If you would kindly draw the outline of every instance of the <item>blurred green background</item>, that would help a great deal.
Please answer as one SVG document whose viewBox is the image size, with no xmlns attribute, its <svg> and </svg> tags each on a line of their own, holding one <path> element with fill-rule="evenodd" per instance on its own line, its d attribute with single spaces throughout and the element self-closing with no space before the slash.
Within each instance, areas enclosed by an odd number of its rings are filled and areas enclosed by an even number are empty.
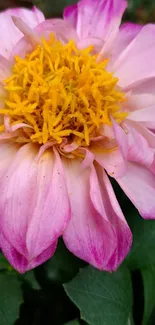
<svg viewBox="0 0 155 325">
<path fill-rule="evenodd" d="M 29 7 L 35 4 L 37 6 L 43 11 L 47 18 L 48 17 L 54 17 L 61 16 L 62 14 L 63 9 L 65 6 L 76 2 L 76 0 L 23 0 L 1 0 L 0 3 L 0 10 L 3 10 L 8 7 L 15 7 L 20 6 Z M 125 15 L 125 20 L 135 21 L 139 23 L 155 22 L 155 0 L 128 0 L 129 5 Z"/>
</svg>

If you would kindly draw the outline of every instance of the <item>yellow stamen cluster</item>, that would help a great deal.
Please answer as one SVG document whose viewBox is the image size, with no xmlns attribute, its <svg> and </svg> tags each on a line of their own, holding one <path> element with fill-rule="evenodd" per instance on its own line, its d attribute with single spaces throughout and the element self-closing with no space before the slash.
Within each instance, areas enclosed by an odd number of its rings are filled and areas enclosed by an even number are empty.
<svg viewBox="0 0 155 325">
<path fill-rule="evenodd" d="M 52 34 L 49 41 L 42 39 L 42 43 L 32 52 L 23 59 L 16 56 L 11 77 L 5 80 L 5 88 L 7 91 L 7 97 L 5 101 L 5 107 L 0 110 L 0 114 L 9 116 L 11 121 L 11 125 L 18 123 L 25 123 L 32 127 L 28 129 L 27 136 L 30 141 L 44 144 L 51 141 L 56 141 L 59 145 L 65 137 L 70 142 L 74 142 L 80 145 L 88 146 L 92 138 L 99 135 L 101 125 L 106 124 L 111 125 L 111 116 L 119 123 L 125 118 L 127 114 L 120 111 L 120 104 L 124 99 L 124 94 L 119 91 L 116 86 L 118 79 L 113 77 L 112 73 L 106 71 L 107 59 L 97 64 L 96 59 L 97 56 L 92 54 L 93 49 L 91 46 L 83 50 L 78 50 L 74 42 L 71 40 L 65 45 L 55 39 Z"/>
</svg>

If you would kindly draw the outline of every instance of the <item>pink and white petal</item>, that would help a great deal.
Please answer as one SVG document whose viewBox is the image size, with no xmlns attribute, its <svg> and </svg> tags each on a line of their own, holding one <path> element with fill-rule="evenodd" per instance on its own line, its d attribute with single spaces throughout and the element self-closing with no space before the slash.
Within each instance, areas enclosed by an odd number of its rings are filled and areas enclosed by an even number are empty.
<svg viewBox="0 0 155 325">
<path fill-rule="evenodd" d="M 103 146 L 103 148 L 98 148 L 94 146 L 94 148 L 90 150 L 94 153 L 95 159 L 107 172 L 111 177 L 118 177 L 123 176 L 126 171 L 126 163 L 120 151 L 117 146 L 114 149 L 110 150 L 105 150 Z"/>
<path fill-rule="evenodd" d="M 4 140 L 5 141 L 0 141 L 0 158 L 1 156 L 0 163 L 0 182 L 1 180 L 1 179 L 6 177 L 6 175 L 5 174 L 8 168 L 11 164 L 13 158 L 16 154 L 20 147 L 20 145 L 19 144 L 15 144 L 8 142 Z"/>
<path fill-rule="evenodd" d="M 128 119 L 127 124 L 130 125 L 135 128 L 136 131 L 140 134 L 141 134 L 142 137 L 144 137 L 148 144 L 148 145 L 152 150 L 154 154 L 154 156 L 153 161 L 151 165 L 149 163 L 148 167 L 150 171 L 154 174 L 155 174 L 155 133 L 151 131 L 145 127 L 141 124 L 134 121 L 129 121 Z"/>
<path fill-rule="evenodd" d="M 35 27 L 43 21 L 44 21 L 44 17 L 43 15 L 38 9 L 34 8 L 32 10 L 20 8 L 15 8 L 17 9 L 10 9 L 0 13 L 0 27 L 1 25 L 0 34 L 0 55 L 2 55 L 6 58 L 9 58 L 13 48 L 16 44 L 23 36 L 23 34 L 17 29 L 12 20 L 11 16 L 13 15 L 19 17 L 23 19 L 25 23 L 27 23 L 30 28 L 34 28 Z"/>
<path fill-rule="evenodd" d="M 86 37 L 84 38 L 79 38 L 81 39 L 77 42 L 77 46 L 79 49 L 83 49 L 91 45 L 95 46 L 94 47 L 94 51 L 97 53 L 99 53 L 103 45 L 103 39 L 102 39 L 98 37 Z M 64 13 L 63 14 L 64 20 L 68 21 L 76 30 L 77 26 L 78 10 L 78 4 L 74 4 L 74 5 L 69 6 L 64 9 Z"/>
<path fill-rule="evenodd" d="M 131 42 L 138 34 L 142 28 L 144 26 L 132 23 L 123 23 L 120 28 L 113 46 L 112 50 L 111 59 L 109 65 L 112 66 L 113 64 L 121 54 Z"/>
<path fill-rule="evenodd" d="M 64 164 L 66 172 L 66 176 L 71 205 L 71 219 L 63 235 L 64 241 L 68 249 L 75 255 L 96 267 L 100 269 L 111 270 L 111 268 L 108 264 L 112 256 L 115 251 L 117 243 L 117 239 L 115 233 L 112 226 L 109 222 L 106 215 L 101 215 L 95 208 L 92 202 L 90 195 L 90 168 L 84 169 L 80 167 L 81 162 L 77 160 L 72 161 L 70 160 L 64 159 Z"/>
<path fill-rule="evenodd" d="M 145 127 L 152 129 L 155 129 L 155 105 L 152 105 L 152 106 L 137 110 L 132 112 L 128 115 L 127 119 L 130 120 L 142 123 Z"/>
<path fill-rule="evenodd" d="M 111 52 L 113 48 L 115 40 L 119 31 L 119 28 L 123 14 L 127 6 L 127 2 L 123 0 L 119 1 L 113 0 L 104 0 L 104 12 L 102 13 L 105 17 L 104 21 L 105 23 L 103 28 L 102 23 L 102 19 L 99 21 L 98 26 L 97 36 L 100 35 L 104 42 L 103 46 L 99 54 L 98 61 L 102 60 L 102 58 L 106 57 L 111 55 Z M 101 31 L 105 30 L 104 36 L 103 37 Z M 95 26 L 94 24 L 94 28 L 95 30 Z"/>
<path fill-rule="evenodd" d="M 154 59 L 155 53 L 155 25 L 150 24 L 143 27 L 139 33 L 127 47 L 118 58 L 113 66 L 113 70 L 115 74 L 119 79 L 119 86 L 127 90 L 134 86 L 139 84 L 144 81 L 150 78 L 155 77 L 155 63 Z"/>
<path fill-rule="evenodd" d="M 124 122 L 128 125 L 131 125 L 134 129 L 146 139 L 149 146 L 150 147 L 155 149 L 155 133 L 148 129 L 141 123 L 131 120 L 127 120 Z"/>
<path fill-rule="evenodd" d="M 6 58 L 1 55 L 0 56 L 0 82 L 1 82 L 5 79 L 9 77 L 11 74 L 11 63 Z"/>
<path fill-rule="evenodd" d="M 130 124 L 124 123 L 122 128 L 120 125 L 118 125 L 114 120 L 113 123 L 113 127 L 115 135 L 116 140 L 118 144 L 120 150 L 124 159 L 129 161 L 133 161 L 141 164 L 148 167 L 148 168 L 151 166 L 154 159 L 154 150 L 150 147 L 149 146 L 147 140 L 133 127 Z"/>
<path fill-rule="evenodd" d="M 138 210 L 141 216 L 146 219 L 155 219 L 155 175 L 154 175 L 148 170 L 144 167 L 141 166 L 134 163 L 128 162 L 128 169 L 125 175 L 121 178 L 116 178 L 116 180 L 125 193 L 129 198 Z"/>
<path fill-rule="evenodd" d="M 6 132 L 8 131 L 1 133 L 0 134 L 0 141 L 7 140 L 15 137 L 19 137 L 20 135 L 19 131 L 17 130 L 12 132 Z"/>
<path fill-rule="evenodd" d="M 36 153 L 36 148 L 29 144 L 20 148 L 16 153 L 17 154 L 11 156 L 12 161 L 5 172 L 3 177 L 1 178 L 0 187 L 1 196 L 0 197 L 0 228 L 9 243 L 22 255 L 26 258 L 28 258 L 28 255 L 26 245 L 26 236 L 28 225 L 34 209 L 36 202 L 36 181 L 37 171 L 36 166 L 34 161 Z M 7 159 L 3 159 L 3 164 L 5 165 Z"/>
<path fill-rule="evenodd" d="M 87 168 L 91 166 L 93 162 L 95 157 L 93 153 L 89 150 L 85 148 L 80 148 L 81 150 L 79 151 L 85 154 L 85 158 L 83 160 L 81 164 L 81 168 Z"/>
<path fill-rule="evenodd" d="M 95 168 L 91 168 L 90 183 L 90 193 L 91 199 L 97 211 L 104 217 L 106 216 L 108 221 L 112 226 L 115 232 L 117 240 L 116 250 L 114 252 L 108 264 L 110 269 L 113 270 L 117 268 L 124 259 L 129 251 L 131 246 L 132 240 L 132 235 L 119 205 L 108 177 L 103 168 L 98 165 L 97 164 L 95 172 Z"/>
<path fill-rule="evenodd" d="M 141 83 L 137 86 L 131 87 L 133 89 L 128 93 L 127 98 L 127 104 L 125 107 L 125 109 L 132 112 L 133 111 L 144 108 L 154 105 L 155 101 L 155 78 L 151 78 L 146 81 Z"/>
<path fill-rule="evenodd" d="M 143 25 L 139 25 L 134 23 L 129 22 L 125 22 L 127 23 L 122 24 L 119 30 L 118 39 L 116 40 L 120 40 L 120 44 L 121 43 L 125 42 L 124 47 L 123 45 L 122 49 L 126 49 L 124 48 L 136 37 L 143 27 Z"/>
<path fill-rule="evenodd" d="M 0 246 L 3 253 L 5 255 L 9 262 L 18 272 L 23 273 L 43 263 L 49 259 L 54 253 L 56 248 L 57 242 L 54 242 L 53 245 L 46 250 L 39 256 L 34 260 L 30 261 L 28 260 L 15 249 L 8 241 L 5 237 L 3 233 L 1 231 L 0 236 Z"/>
<path fill-rule="evenodd" d="M 37 48 L 35 47 L 41 44 L 41 41 L 39 37 L 36 32 L 25 23 L 20 17 L 12 16 L 12 19 L 14 24 L 17 28 L 25 37 L 26 40 L 31 44 L 33 48 Z"/>
<path fill-rule="evenodd" d="M 66 141 L 66 143 L 62 144 L 61 149 L 63 152 L 68 153 L 69 153 L 77 149 L 78 148 L 78 144 L 77 144 L 73 142 L 70 144 L 69 145 Z"/>
<path fill-rule="evenodd" d="M 30 270 L 42 264 L 52 257 L 54 255 L 57 245 L 58 240 L 57 240 L 53 242 L 51 246 L 50 246 L 46 249 L 39 255 L 31 261 L 28 261 L 28 265 L 27 270 Z"/>
<path fill-rule="evenodd" d="M 103 124 L 101 128 L 100 127 L 100 132 L 103 136 L 104 137 L 108 138 L 108 140 L 113 140 L 115 138 L 114 133 L 112 127 L 106 124 Z"/>
<path fill-rule="evenodd" d="M 127 106 L 125 102 L 124 104 L 125 110 L 128 112 L 132 112 L 143 109 L 144 108 L 151 106 L 153 106 L 155 102 L 155 92 L 154 94 L 148 93 L 134 94 L 134 92 L 131 92 L 130 94 L 126 96 L 127 98 Z"/>
<path fill-rule="evenodd" d="M 35 29 L 34 27 L 34 31 L 38 36 L 39 38 L 44 37 L 45 39 L 49 39 L 50 35 L 53 33 L 57 39 L 61 40 L 63 43 L 67 43 L 70 39 L 73 39 L 77 44 L 79 40 L 76 31 L 71 25 L 70 23 L 61 19 L 48 19 L 39 24 Z M 11 54 L 11 59 L 15 58 L 13 57 L 17 55 L 18 55 L 23 58 L 24 58 L 27 53 L 31 52 L 33 48 L 31 44 L 27 41 L 25 37 L 24 37 L 19 40 L 19 41 L 15 46 Z"/>
<path fill-rule="evenodd" d="M 9 157 L 8 164 L 12 158 L 10 165 L 6 167 L 7 158 L 1 162 L 3 168 L 2 171 L 0 186 L 1 193 L 0 200 L 0 229 L 7 241 L 21 257 L 21 259 L 25 258 L 30 265 L 36 265 L 37 261 L 44 259 L 44 252 L 50 251 L 57 239 L 62 233 L 70 217 L 70 206 L 61 163 L 58 154 L 54 157 L 52 150 L 44 152 L 38 163 L 37 161 L 38 147 L 28 144 L 20 148 L 14 156 Z"/>
<path fill-rule="evenodd" d="M 26 245 L 28 252 L 29 258 L 34 259 L 55 242 L 59 236 L 61 236 L 69 221 L 70 217 L 70 207 L 69 198 L 66 185 L 65 177 L 61 160 L 59 155 L 55 149 L 54 151 L 50 150 L 46 150 L 42 155 L 37 165 L 37 171 L 36 194 L 36 200 L 32 216 L 29 222 L 26 237 Z"/>
<path fill-rule="evenodd" d="M 122 0 L 118 1 L 114 0 L 80 0 L 76 7 L 70 7 L 64 14 L 65 18 L 72 22 L 74 21 L 74 27 L 76 21 L 76 27 L 77 33 L 80 39 L 90 38 L 91 37 L 95 37 L 101 39 L 105 42 L 112 43 L 117 34 L 121 19 L 124 11 L 126 7 L 126 1 Z M 74 14 L 74 20 L 73 19 L 73 12 Z"/>
<path fill-rule="evenodd" d="M 99 38 L 95 37 L 89 37 L 82 39 L 79 41 L 78 41 L 76 45 L 77 45 L 78 49 L 83 49 L 89 46 L 93 46 L 93 50 L 92 52 L 93 54 L 97 53 L 97 54 L 101 51 L 103 44 L 103 40 Z"/>
<path fill-rule="evenodd" d="M 152 164 L 149 169 L 155 176 L 155 157 L 154 155 L 154 159 Z"/>
<path fill-rule="evenodd" d="M 13 8 L 9 9 L 4 12 L 2 12 L 9 16 L 13 16 L 20 17 L 30 28 L 34 28 L 35 27 L 39 24 L 45 20 L 44 14 L 40 11 L 37 7 L 33 6 L 32 9 L 20 8 Z"/>
<path fill-rule="evenodd" d="M 68 21 L 76 30 L 77 19 L 78 7 L 78 5 L 76 4 L 68 6 L 64 9 L 63 16 L 64 20 Z"/>
<path fill-rule="evenodd" d="M 20 273 L 23 273 L 27 271 L 27 268 L 28 262 L 26 258 L 18 252 L 6 238 L 2 231 L 0 233 L 0 246 L 3 253 L 8 260 L 9 262 L 12 266 L 14 268 Z"/>
<path fill-rule="evenodd" d="M 10 55 L 10 61 L 14 63 L 14 60 L 15 56 L 19 56 L 21 58 L 25 58 L 26 54 L 30 53 L 31 51 L 32 53 L 33 47 L 31 43 L 27 40 L 25 36 L 21 38 L 20 39 L 13 48 L 13 49 Z"/>
<path fill-rule="evenodd" d="M 155 79 L 154 77 L 147 80 L 144 80 L 143 82 L 133 88 L 132 86 L 132 90 L 133 94 L 138 95 L 138 94 L 141 95 L 144 93 L 147 94 L 152 94 L 152 96 L 155 92 Z"/>
<path fill-rule="evenodd" d="M 43 36 L 47 39 L 51 35 L 49 34 L 54 33 L 57 39 L 59 39 L 66 43 L 67 42 L 71 39 L 72 39 L 76 42 L 78 42 L 79 39 L 75 29 L 72 26 L 69 22 L 62 19 L 58 19 L 57 18 L 53 19 L 50 19 L 46 20 L 40 24 L 35 28 L 35 30 L 40 37 Z"/>
<path fill-rule="evenodd" d="M 32 129 L 32 127 L 25 123 L 17 123 L 13 125 L 11 125 L 11 120 L 9 116 L 7 115 L 5 115 L 4 118 L 2 117 L 3 118 L 3 122 L 5 127 L 5 132 L 3 133 L 1 133 L 0 137 L 1 139 L 1 135 L 4 135 L 4 138 L 6 134 L 10 132 L 10 137 L 14 137 L 14 134 L 19 134 L 17 133 L 16 132 L 16 131 L 22 128 L 28 128 Z"/>
</svg>

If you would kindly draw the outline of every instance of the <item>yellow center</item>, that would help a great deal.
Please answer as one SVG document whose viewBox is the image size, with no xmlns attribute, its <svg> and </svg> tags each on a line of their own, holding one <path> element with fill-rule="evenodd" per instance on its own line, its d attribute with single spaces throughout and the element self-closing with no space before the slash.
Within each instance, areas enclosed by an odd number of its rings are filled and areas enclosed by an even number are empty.
<svg viewBox="0 0 155 325">
<path fill-rule="evenodd" d="M 97 55 L 92 54 L 93 47 L 91 46 L 83 50 L 78 50 L 74 42 L 71 40 L 65 45 L 55 39 L 52 34 L 49 41 L 42 39 L 42 45 L 38 45 L 36 49 L 31 53 L 27 55 L 24 59 L 16 57 L 11 76 L 5 82 L 5 88 L 7 91 L 7 95 L 4 108 L 0 110 L 1 115 L 6 115 L 10 117 L 11 125 L 19 123 L 27 123 L 30 127 L 26 133 L 28 141 L 36 142 L 43 144 L 54 141 L 60 145 L 65 137 L 69 143 L 73 142 L 79 145 L 88 146 L 91 140 L 100 134 L 100 129 L 103 124 L 111 125 L 111 116 L 119 123 L 126 117 L 127 113 L 120 111 L 121 102 L 124 101 L 124 94 L 120 92 L 116 84 L 118 79 L 105 69 L 108 61 L 109 60 L 105 60 L 100 63 L 96 62 Z"/>
</svg>

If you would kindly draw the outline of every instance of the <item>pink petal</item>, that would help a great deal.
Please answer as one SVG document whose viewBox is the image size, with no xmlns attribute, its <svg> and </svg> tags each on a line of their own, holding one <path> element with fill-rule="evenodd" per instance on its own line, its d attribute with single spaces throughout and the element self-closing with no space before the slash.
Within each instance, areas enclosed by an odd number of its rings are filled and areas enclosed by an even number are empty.
<svg viewBox="0 0 155 325">
<path fill-rule="evenodd" d="M 106 47 L 109 47 L 112 43 L 117 34 L 121 19 L 124 11 L 126 7 L 126 1 L 122 0 L 118 1 L 114 0 L 82 0 L 78 2 L 77 6 L 71 6 L 65 10 L 64 14 L 64 18 L 68 20 L 72 23 L 74 27 L 76 26 L 77 33 L 80 39 L 80 40 L 89 38 L 93 37 L 101 39 L 105 42 L 107 42 Z"/>
<path fill-rule="evenodd" d="M 130 111 L 134 111 L 154 105 L 155 101 L 155 79 L 153 78 L 145 81 L 136 86 L 130 87 L 129 86 L 129 90 L 131 87 L 131 90 L 128 95 L 127 98 L 127 104 L 124 108 Z"/>
<path fill-rule="evenodd" d="M 70 21 L 69 22 L 74 28 L 76 28 L 77 18 L 77 13 L 78 9 L 77 4 L 76 4 L 69 6 L 65 8 L 63 14 L 64 20 Z"/>
<path fill-rule="evenodd" d="M 67 153 L 69 153 L 77 149 L 78 147 L 78 145 L 77 144 L 72 142 L 73 143 L 69 144 L 68 143 L 63 146 L 62 145 L 62 150 Z"/>
<path fill-rule="evenodd" d="M 32 217 L 29 223 L 26 238 L 26 242 L 29 255 L 33 258 L 39 255 L 44 250 L 51 246 L 63 232 L 67 225 L 70 218 L 70 208 L 69 199 L 66 186 L 64 173 L 61 161 L 59 155 L 56 151 L 54 156 L 51 150 L 46 150 L 40 159 L 38 165 L 37 190 L 36 188 L 37 196 L 37 200 L 34 209 Z"/>
<path fill-rule="evenodd" d="M 128 88 L 132 86 L 136 85 L 150 78 L 155 77 L 155 62 L 154 58 L 155 54 L 155 25 L 147 25 L 143 27 L 139 33 L 122 53 L 116 61 L 114 67 L 113 65 L 113 70 L 115 74 L 119 79 L 119 85 L 123 88 Z"/>
<path fill-rule="evenodd" d="M 42 44 L 41 43 L 39 36 L 24 22 L 20 17 L 12 16 L 13 23 L 14 23 L 16 27 L 20 30 L 25 37 L 28 42 L 35 48 L 38 44 Z"/>
<path fill-rule="evenodd" d="M 11 65 L 9 61 L 1 55 L 0 56 L 0 81 L 2 81 L 7 78 L 11 75 Z"/>
<path fill-rule="evenodd" d="M 32 129 L 32 127 L 27 124 L 23 123 L 19 123 L 12 125 L 11 126 L 10 117 L 6 115 L 5 114 L 3 121 L 4 121 L 5 131 L 5 132 L 0 134 L 0 140 L 2 135 L 3 136 L 4 134 L 4 139 L 8 132 L 9 133 L 10 131 L 10 138 L 15 136 L 13 135 L 17 133 L 14 132 L 21 128 L 28 128 Z"/>
<path fill-rule="evenodd" d="M 113 255 L 108 264 L 110 269 L 116 269 L 119 265 L 124 259 L 128 252 L 131 246 L 132 240 L 132 235 L 117 200 L 110 182 L 107 175 L 102 167 L 96 166 L 97 175 L 93 167 L 91 171 L 90 184 L 90 191 L 91 199 L 96 209 L 103 217 L 106 215 L 107 219 L 114 229 L 116 234 L 117 240 L 116 250 L 115 250 Z"/>
<path fill-rule="evenodd" d="M 20 147 L 20 145 L 18 144 L 14 144 L 10 142 L 4 141 L 0 141 L 0 158 L 1 156 L 0 163 L 0 182 L 2 178 L 6 178 L 5 172 L 6 172 L 12 161 L 12 157 L 16 155 L 17 152 Z"/>
<path fill-rule="evenodd" d="M 0 184 L 1 195 L 0 198 L 0 228 L 2 233 L 6 240 L 13 249 L 14 254 L 18 253 L 18 264 L 15 260 L 17 270 L 21 268 L 23 259 L 27 260 L 25 268 L 40 264 L 50 250 L 54 251 L 57 239 L 62 233 L 70 216 L 70 209 L 67 191 L 65 184 L 62 167 L 58 154 L 53 154 L 52 150 L 46 150 L 38 162 L 36 160 L 38 152 L 38 148 L 33 145 L 29 144 L 22 147 L 15 155 L 11 155 L 11 163 L 5 167 L 7 161 L 4 157 L 2 167 L 2 178 Z M 4 253 L 7 248 L 3 245 Z"/>
<path fill-rule="evenodd" d="M 128 119 L 131 120 L 142 123 L 142 124 L 148 128 L 153 129 L 155 129 L 155 105 L 148 107 L 131 112 L 128 116 Z"/>
<path fill-rule="evenodd" d="M 143 167 L 139 165 L 132 163 L 128 163 L 128 169 L 125 175 L 121 178 L 116 178 L 117 181 L 120 186 L 138 210 L 141 216 L 146 219 L 155 219 L 155 177 L 150 171 Z"/>
<path fill-rule="evenodd" d="M 44 20 L 44 16 L 43 15 L 39 10 L 35 8 L 32 10 L 31 10 L 19 8 L 15 9 L 10 9 L 0 13 L 0 27 L 1 25 L 0 32 L 0 54 L 7 58 L 9 58 L 13 48 L 16 44 L 23 36 L 23 35 L 15 26 L 11 18 L 12 15 L 22 18 L 25 23 L 31 28 L 35 27 Z"/>
<path fill-rule="evenodd" d="M 36 27 L 35 30 L 38 34 L 38 35 L 43 36 L 48 39 L 51 33 L 54 33 L 57 39 L 59 39 L 66 43 L 67 42 L 71 39 L 72 39 L 76 42 L 78 41 L 78 37 L 76 31 L 68 21 L 65 21 L 61 19 L 48 19 L 43 22 Z"/>
<path fill-rule="evenodd" d="M 86 168 L 91 166 L 93 162 L 95 157 L 94 155 L 91 151 L 84 148 L 81 148 L 81 152 L 84 152 L 85 156 L 85 157 L 81 164 L 81 168 Z"/>
<path fill-rule="evenodd" d="M 30 261 L 29 261 L 14 248 L 5 237 L 1 231 L 0 236 L 0 241 L 1 249 L 3 253 L 9 261 L 10 263 L 18 272 L 23 273 L 32 269 L 33 268 L 34 268 L 48 260 L 54 253 L 56 248 L 57 242 L 54 242 L 53 245 L 46 250 L 41 254 L 41 256 L 36 257 L 34 260 Z"/>
<path fill-rule="evenodd" d="M 134 121 L 130 120 L 126 120 L 127 124 L 130 125 L 139 133 L 146 139 L 149 146 L 150 147 L 154 148 L 155 150 L 155 136 L 154 132 L 153 132 L 145 127 L 140 123 L 138 123 Z"/>
<path fill-rule="evenodd" d="M 0 140 L 5 140 L 10 139 L 16 137 L 20 136 L 19 135 L 19 133 L 17 129 L 16 131 L 12 132 L 8 132 L 0 133 Z"/>
<path fill-rule="evenodd" d="M 152 158 L 148 166 L 149 170 L 152 171 L 153 174 L 155 174 L 155 134 L 151 131 L 149 130 L 140 123 L 135 122 L 130 120 L 131 121 L 127 121 L 127 124 L 131 126 L 146 140 L 149 147 L 150 147 L 149 150 L 153 151 L 154 155 L 153 161 L 151 165 L 150 164 L 152 160 Z M 145 155 L 146 157 L 146 154 Z"/>
<path fill-rule="evenodd" d="M 0 222 L 1 228 L 3 233 L 6 238 L 15 249 L 26 258 L 28 257 L 26 245 L 26 235 L 28 224 L 33 212 L 35 204 L 36 178 L 37 172 L 34 160 L 37 152 L 35 148 L 31 145 L 25 145 L 14 155 L 11 156 L 12 161 L 8 167 L 6 172 L 0 183 L 0 189 L 1 193 L 0 200 L 0 216 L 1 214 Z M 5 168 L 5 158 L 2 163 L 4 164 L 3 168 Z"/>
<path fill-rule="evenodd" d="M 95 47 L 94 48 L 92 53 L 94 54 L 97 53 L 97 54 L 101 51 L 103 44 L 103 40 L 99 38 L 95 37 L 86 37 L 88 38 L 81 39 L 81 40 L 77 42 L 77 45 L 78 49 L 83 49 L 91 45 L 91 46 Z"/>
<path fill-rule="evenodd" d="M 110 64 L 116 60 L 131 42 L 138 34 L 142 28 L 144 26 L 131 23 L 124 23 L 120 28 L 113 46 L 112 51 L 112 58 L 111 56 Z"/>
<path fill-rule="evenodd" d="M 45 18 L 43 14 L 37 7 L 33 6 L 32 9 L 20 8 L 15 8 L 9 9 L 2 13 L 4 14 L 4 13 L 9 16 L 14 16 L 19 17 L 25 21 L 27 25 L 33 28 L 45 20 Z"/>
<path fill-rule="evenodd" d="M 47 142 L 47 143 L 40 146 L 38 154 L 36 158 L 36 160 L 38 163 L 43 153 L 48 149 L 54 146 L 57 142 L 55 141 L 51 142 Z"/>
<path fill-rule="evenodd" d="M 34 30 L 34 31 L 38 36 L 39 38 L 43 37 L 48 40 L 52 32 L 53 34 L 54 32 L 55 37 L 60 40 L 64 43 L 66 43 L 71 39 L 72 39 L 77 43 L 79 39 L 78 38 L 76 31 L 71 25 L 70 23 L 61 19 L 48 19 L 39 24 Z M 19 55 L 21 57 L 25 57 L 26 53 L 30 52 L 33 48 L 32 47 L 29 43 L 25 38 L 20 39 L 19 41 L 13 49 L 11 56 L 11 59 L 13 59 L 15 55 Z"/>
<path fill-rule="evenodd" d="M 136 111 L 140 109 L 140 110 L 147 107 L 154 105 L 155 101 L 155 94 L 147 93 L 149 94 L 145 93 L 137 94 L 132 91 L 127 97 L 127 104 L 128 105 L 124 106 L 126 111 L 131 112 Z"/>
<path fill-rule="evenodd" d="M 154 159 L 154 151 L 150 148 L 146 139 L 133 127 L 129 124 L 124 124 L 124 129 L 119 125 L 115 122 L 113 120 L 113 126 L 115 134 L 116 139 L 123 157 L 124 157 L 125 160 L 132 161 L 139 163 L 145 166 L 150 167 Z"/>
<path fill-rule="evenodd" d="M 110 261 L 115 251 L 117 244 L 117 240 L 115 232 L 112 226 L 109 222 L 105 212 L 102 216 L 96 209 L 91 199 L 90 192 L 90 169 L 80 169 L 80 161 L 70 161 L 64 160 L 64 163 L 66 171 L 66 176 L 68 187 L 68 191 L 70 196 L 71 208 L 71 219 L 63 235 L 64 241 L 67 247 L 72 253 L 96 267 L 100 269 L 111 270 L 112 266 L 108 264 Z M 96 188 L 96 184 L 95 182 L 94 191 Z"/>
<path fill-rule="evenodd" d="M 104 137 L 108 138 L 109 140 L 113 140 L 115 138 L 114 133 L 112 127 L 106 124 L 103 124 L 101 128 L 99 129 L 101 129 L 101 133 L 103 136 Z"/>
<path fill-rule="evenodd" d="M 127 5 L 126 1 L 123 0 L 119 1 L 113 0 L 109 1 L 105 0 L 106 4 L 109 2 L 109 10 L 107 7 L 107 14 L 105 11 L 105 18 L 107 15 L 107 21 L 105 25 L 105 28 L 107 28 L 106 35 L 105 33 L 104 39 L 104 43 L 102 48 L 99 54 L 98 61 L 102 60 L 102 58 L 106 57 L 111 55 L 111 52 L 113 48 L 115 39 L 116 39 L 123 14 L 127 6 Z M 100 23 L 99 29 L 100 28 L 102 28 Z"/>
<path fill-rule="evenodd" d="M 95 157 L 95 159 L 107 172 L 111 177 L 119 177 L 123 175 L 126 171 L 126 164 L 120 151 L 117 146 L 112 150 L 108 150 L 110 151 L 104 149 L 104 144 L 102 149 L 102 147 L 99 148 L 94 146 L 91 150 L 93 153 Z"/>
</svg>

